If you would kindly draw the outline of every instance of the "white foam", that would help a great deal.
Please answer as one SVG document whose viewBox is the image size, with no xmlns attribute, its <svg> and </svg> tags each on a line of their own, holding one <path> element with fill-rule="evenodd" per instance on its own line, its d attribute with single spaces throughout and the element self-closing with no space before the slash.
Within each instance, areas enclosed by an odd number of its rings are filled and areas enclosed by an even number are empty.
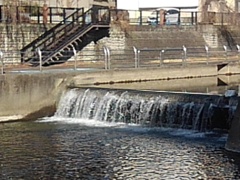
<svg viewBox="0 0 240 180">
<path fill-rule="evenodd" d="M 23 116 L 21 115 L 15 115 L 11 116 L 1 116 L 0 118 L 0 122 L 4 122 L 14 120 L 18 120 L 23 118 Z"/>
<path fill-rule="evenodd" d="M 38 120 L 38 122 L 51 122 L 55 123 L 72 124 L 78 124 L 86 126 L 95 127 L 122 127 L 127 125 L 124 123 L 112 122 L 100 121 L 92 119 L 75 118 L 71 118 L 61 117 L 54 116 L 52 117 L 46 117 Z"/>
<path fill-rule="evenodd" d="M 37 120 L 37 122 L 42 123 L 46 123 L 67 124 L 76 124 L 84 126 L 93 127 L 108 127 L 126 130 L 129 131 L 139 133 L 146 133 L 151 132 L 149 133 L 159 132 L 163 132 L 168 134 L 172 136 L 176 136 L 188 138 L 202 138 L 211 137 L 211 134 L 215 134 L 212 132 L 200 132 L 195 130 L 181 129 L 172 128 L 164 127 L 145 127 L 141 125 L 137 124 L 130 123 L 128 124 L 121 122 L 111 122 L 101 121 L 93 119 L 74 118 L 70 118 L 54 116 L 52 117 L 47 117 Z M 218 141 L 226 141 L 227 137 L 225 134 L 218 136 L 217 142 Z"/>
</svg>

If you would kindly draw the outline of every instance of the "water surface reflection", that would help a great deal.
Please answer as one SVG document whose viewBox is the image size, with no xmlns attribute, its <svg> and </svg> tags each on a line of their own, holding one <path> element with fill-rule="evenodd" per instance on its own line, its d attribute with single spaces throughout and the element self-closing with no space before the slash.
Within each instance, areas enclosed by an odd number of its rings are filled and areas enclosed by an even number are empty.
<svg viewBox="0 0 240 180">
<path fill-rule="evenodd" d="M 239 179 L 238 172 L 238 167 L 234 162 L 233 157 L 229 158 L 223 148 L 226 140 L 226 136 L 208 133 L 209 134 L 197 133 L 192 131 L 154 128 L 144 128 L 133 125 L 94 123 L 88 124 L 88 120 L 68 119 L 51 119 L 48 118 L 43 121 L 2 124 L 0 126 L 1 137 L 0 142 L 0 178 L 3 179 Z"/>
</svg>

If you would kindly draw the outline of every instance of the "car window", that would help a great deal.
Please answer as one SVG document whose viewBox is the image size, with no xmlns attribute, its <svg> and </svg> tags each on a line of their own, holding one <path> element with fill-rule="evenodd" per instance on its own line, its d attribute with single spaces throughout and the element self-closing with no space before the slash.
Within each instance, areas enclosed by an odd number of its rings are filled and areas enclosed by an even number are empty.
<svg viewBox="0 0 240 180">
<path fill-rule="evenodd" d="M 170 14 L 178 14 L 180 12 L 176 10 L 168 10 L 167 13 Z"/>
</svg>

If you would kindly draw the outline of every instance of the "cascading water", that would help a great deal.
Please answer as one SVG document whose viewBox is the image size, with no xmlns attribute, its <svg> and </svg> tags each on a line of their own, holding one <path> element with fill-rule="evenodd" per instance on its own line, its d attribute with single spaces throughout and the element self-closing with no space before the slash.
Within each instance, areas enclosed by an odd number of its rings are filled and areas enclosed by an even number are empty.
<svg viewBox="0 0 240 180">
<path fill-rule="evenodd" d="M 221 121 L 226 122 L 224 126 L 228 126 L 231 122 L 238 101 L 234 99 L 228 99 L 228 103 L 222 104 L 223 96 L 196 94 L 184 94 L 178 93 L 158 92 L 123 90 L 95 89 L 79 89 L 70 89 L 65 92 L 60 99 L 58 108 L 55 114 L 55 117 L 66 117 L 75 118 L 94 119 L 99 121 L 131 123 L 149 126 L 166 127 L 174 127 L 204 131 L 210 130 L 217 127 L 216 124 Z M 220 120 L 224 114 L 225 118 Z M 227 129 L 230 127 L 225 127 Z"/>
</svg>

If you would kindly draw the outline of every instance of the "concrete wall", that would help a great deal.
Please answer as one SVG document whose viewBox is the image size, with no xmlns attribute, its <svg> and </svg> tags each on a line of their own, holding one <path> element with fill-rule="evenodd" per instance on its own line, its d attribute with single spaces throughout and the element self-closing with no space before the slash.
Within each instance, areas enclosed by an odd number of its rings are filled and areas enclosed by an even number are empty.
<svg viewBox="0 0 240 180">
<path fill-rule="evenodd" d="M 114 70 L 104 71 L 83 73 L 73 78 L 71 85 L 72 86 L 76 87 L 89 86 L 119 83 L 123 83 L 138 82 L 150 80 L 163 80 L 172 79 L 191 78 L 195 77 L 216 76 L 217 74 L 217 67 L 215 66 L 209 66 L 211 65 L 203 67 L 201 66 L 182 67 L 182 68 L 177 67 L 163 68 L 148 68 L 136 69 Z"/>
<path fill-rule="evenodd" d="M 225 75 L 235 74 L 239 74 L 240 70 L 239 64 L 230 63 L 230 64 L 226 66 L 219 70 L 218 69 L 217 65 L 191 65 L 184 67 L 178 67 L 180 66 L 175 67 L 153 68 L 126 69 L 114 69 L 105 71 L 91 72 L 84 72 L 79 75 L 74 76 L 70 82 L 70 85 L 74 87 L 94 86 L 115 87 L 114 83 L 118 87 L 125 86 L 124 83 L 139 82 L 143 81 L 156 80 L 184 79 L 188 79 L 204 77 L 220 77 L 225 83 L 229 80 L 225 79 Z"/>
<path fill-rule="evenodd" d="M 0 41 L 2 42 L 0 45 L 0 50 L 4 52 L 4 61 L 9 64 L 13 64 L 20 63 L 20 52 L 21 48 L 25 46 L 31 42 L 39 36 L 45 31 L 43 25 L 41 24 L 10 24 L 0 23 Z M 49 25 L 49 29 L 51 26 L 53 25 Z"/>
<path fill-rule="evenodd" d="M 227 142 L 225 146 L 225 147 L 228 151 L 232 151 L 235 152 L 240 153 L 240 130 L 239 132 L 240 126 L 240 104 L 239 102 L 236 110 L 236 114 L 235 112 L 234 117 L 229 134 Z M 239 101 L 240 103 L 240 98 Z"/>
<path fill-rule="evenodd" d="M 79 56 L 78 60 L 89 59 L 94 59 L 93 54 L 97 57 L 100 55 L 94 50 L 103 50 L 103 47 L 106 46 L 110 49 L 113 56 L 117 58 L 114 54 L 118 54 L 120 56 L 123 54 L 129 54 L 129 50 L 133 52 L 133 45 L 139 49 L 148 48 L 164 49 L 165 48 L 180 48 L 184 45 L 187 47 L 204 47 L 207 43 L 204 38 L 201 32 L 196 31 L 196 28 L 192 27 L 164 27 L 142 26 L 130 26 L 124 23 L 118 24 L 112 24 L 110 31 L 110 38 L 108 37 L 99 40 L 97 44 L 92 43 L 84 48 L 80 53 L 79 51 Z M 204 33 L 207 34 L 207 32 Z"/>
<path fill-rule="evenodd" d="M 2 23 L 1 25 L 0 23 L 0 41 L 3 42 L 5 42 L 0 44 L 0 49 L 6 51 L 15 51 L 19 50 L 24 46 L 28 44 L 33 40 L 44 32 L 44 28 L 42 25 L 38 24 L 34 25 L 35 24 L 16 24 L 18 25 L 10 24 L 6 24 Z"/>
<path fill-rule="evenodd" d="M 71 74 L 66 75 L 64 74 L 8 74 L 6 75 L 1 75 L 0 78 L 0 121 L 3 121 L 11 119 L 37 119 L 35 118 L 51 115 L 55 112 L 56 104 L 58 97 L 59 93 L 63 91 L 66 86 L 67 79 Z"/>
</svg>

